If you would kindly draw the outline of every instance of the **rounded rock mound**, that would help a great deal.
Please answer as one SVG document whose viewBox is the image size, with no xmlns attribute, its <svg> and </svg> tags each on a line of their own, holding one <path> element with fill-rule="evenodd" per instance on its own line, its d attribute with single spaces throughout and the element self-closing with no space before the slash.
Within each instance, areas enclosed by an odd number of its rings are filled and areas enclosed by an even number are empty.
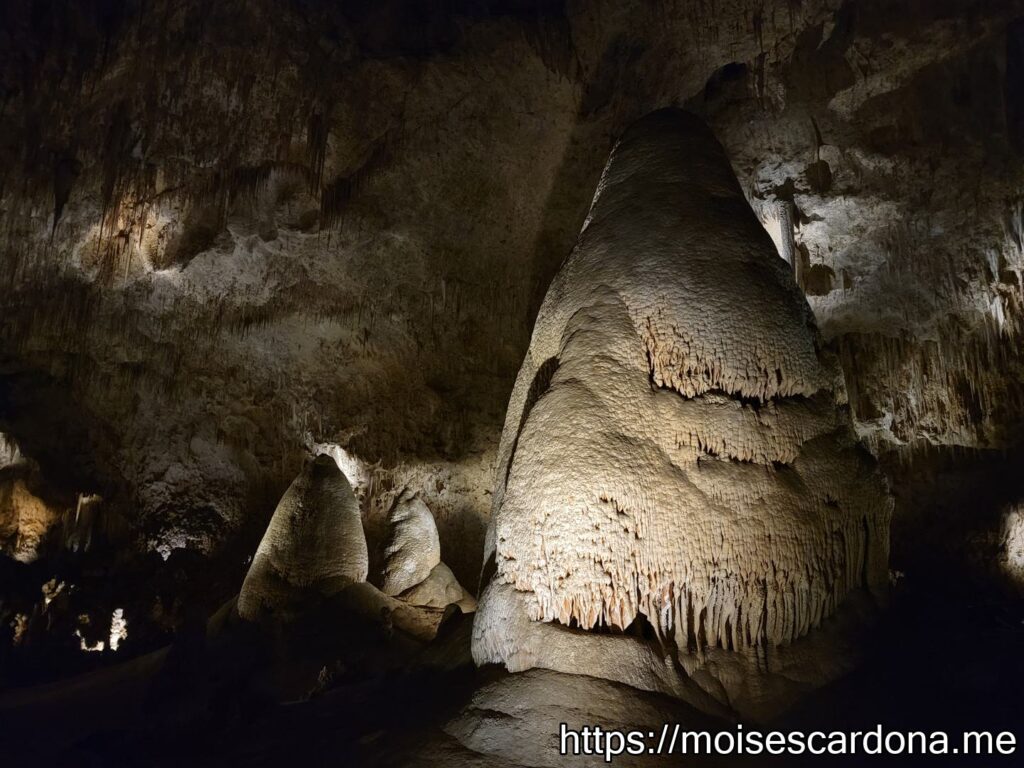
<svg viewBox="0 0 1024 768">
<path fill-rule="evenodd" d="M 349 583 L 366 581 L 368 569 L 368 551 L 358 502 L 347 478 L 330 456 L 321 455 L 306 465 L 282 497 L 264 534 L 242 586 L 238 601 L 238 613 L 243 618 L 252 620 L 267 614 L 286 616 L 307 599 L 330 596 Z"/>
</svg>

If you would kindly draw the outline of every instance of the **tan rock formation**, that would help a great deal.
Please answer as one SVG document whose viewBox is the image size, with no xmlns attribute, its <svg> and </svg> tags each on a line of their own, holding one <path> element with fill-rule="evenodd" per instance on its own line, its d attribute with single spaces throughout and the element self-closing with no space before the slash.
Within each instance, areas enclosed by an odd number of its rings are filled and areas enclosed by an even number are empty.
<svg viewBox="0 0 1024 768">
<path fill-rule="evenodd" d="M 886 582 L 891 501 L 873 463 L 854 438 L 837 364 L 821 351 L 811 310 L 746 202 L 723 150 L 707 128 L 694 116 L 667 110 L 651 114 L 628 129 L 610 157 L 577 245 L 550 287 L 511 398 L 499 453 L 495 498 L 485 560 L 493 560 L 496 582 L 514 587 L 530 620 L 574 627 L 626 629 L 641 615 L 679 656 L 701 658 L 710 649 L 766 649 L 794 642 L 835 612 L 849 592 L 862 588 L 881 594 Z M 474 633 L 474 657 L 481 662 L 508 662 L 502 625 L 482 620 Z"/>
<path fill-rule="evenodd" d="M 382 588 L 386 594 L 396 596 L 424 581 L 441 561 L 440 543 L 437 528 L 431 511 L 423 501 L 414 496 L 404 496 L 397 501 L 388 518 L 389 534 L 384 553 L 385 557 L 383 583 Z"/>
<path fill-rule="evenodd" d="M 238 612 L 244 619 L 255 619 L 267 612 L 277 615 L 287 615 L 305 597 L 331 596 L 341 590 L 346 584 L 366 581 L 368 566 L 368 552 L 358 504 L 348 480 L 329 456 L 322 455 L 307 464 L 286 492 L 277 506 L 247 574 L 238 599 Z"/>
<path fill-rule="evenodd" d="M 544 670 L 532 670 L 523 674 L 506 676 L 489 682 L 476 691 L 469 705 L 445 727 L 443 737 L 434 739 L 403 764 L 414 766 L 486 766 L 490 768 L 510 768 L 514 766 L 583 766 L 590 768 L 609 764 L 605 754 L 561 754 L 561 729 L 577 730 L 597 724 L 604 730 L 659 732 L 664 723 L 679 723 L 683 729 L 714 730 L 719 723 L 667 697 L 643 693 L 625 686 L 588 676 L 560 674 Z M 610 761 L 615 765 L 630 767 L 676 765 L 679 755 L 651 754 L 644 750 L 642 754 L 617 754 Z M 574 742 L 570 737 L 564 745 L 572 750 Z M 713 759 L 698 765 L 717 765 Z M 682 758 L 682 764 L 692 764 L 689 758 Z"/>
<path fill-rule="evenodd" d="M 61 521 L 64 511 L 54 507 L 34 494 L 29 489 L 24 479 L 19 477 L 11 477 L 6 479 L 0 479 L 0 552 L 5 552 L 15 559 L 24 562 L 31 562 L 36 559 L 40 545 L 51 528 Z"/>
<path fill-rule="evenodd" d="M 398 595 L 400 599 L 413 605 L 435 608 L 443 608 L 456 603 L 465 614 L 476 610 L 476 600 L 461 586 L 449 567 L 442 562 L 435 566 L 426 579 Z"/>
</svg>

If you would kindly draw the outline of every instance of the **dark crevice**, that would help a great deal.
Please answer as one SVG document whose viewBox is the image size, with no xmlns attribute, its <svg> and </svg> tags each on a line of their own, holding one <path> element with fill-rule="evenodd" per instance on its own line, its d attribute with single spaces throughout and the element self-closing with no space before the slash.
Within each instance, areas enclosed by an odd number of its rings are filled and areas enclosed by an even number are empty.
<svg viewBox="0 0 1024 768">
<path fill-rule="evenodd" d="M 527 394 L 512 450 L 509 455 L 511 457 L 515 456 L 519 438 L 533 407 L 543 394 L 549 389 L 551 381 L 559 366 L 559 360 L 554 356 L 544 361 L 538 368 Z M 506 469 L 504 481 L 506 485 L 512 465 L 511 459 Z"/>
<path fill-rule="evenodd" d="M 1024 154 L 1024 18 L 1019 18 L 1009 24 L 1006 34 L 1006 65 L 1004 91 L 1006 127 L 1010 144 L 1020 154 Z"/>
</svg>

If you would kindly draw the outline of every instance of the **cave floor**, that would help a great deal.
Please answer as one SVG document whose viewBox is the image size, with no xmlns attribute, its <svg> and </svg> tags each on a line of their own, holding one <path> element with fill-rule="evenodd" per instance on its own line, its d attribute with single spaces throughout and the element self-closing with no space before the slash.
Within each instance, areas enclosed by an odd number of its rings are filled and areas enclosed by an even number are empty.
<svg viewBox="0 0 1024 768">
<path fill-rule="evenodd" d="M 348 653 L 351 663 L 329 685 L 317 684 L 315 668 L 341 646 L 313 637 L 320 629 L 311 627 L 286 640 L 234 633 L 203 643 L 182 639 L 170 648 L 68 680 L 0 693 L 0 726 L 12 765 L 97 766 L 208 766 L 349 765 L 393 766 L 432 764 L 421 746 L 451 740 L 441 728 L 465 706 L 475 689 L 498 672 L 474 669 L 469 656 L 470 617 L 460 617 L 433 644 L 414 650 L 392 641 L 382 650 Z M 889 729 L 947 731 L 953 737 L 966 730 L 1018 730 L 1024 713 L 1020 692 L 1024 687 L 1024 606 L 1016 601 L 993 602 L 964 588 L 963 582 L 951 577 L 915 594 L 897 592 L 862 666 L 853 674 L 815 693 L 772 725 L 786 729 L 867 730 L 880 723 Z M 464 750 L 458 763 L 482 765 L 506 765 Z M 813 764 L 789 757 L 771 761 L 781 765 Z M 943 757 L 921 757 L 920 764 L 944 764 Z M 392 661 L 380 664 L 378 651 Z M 336 637 L 337 627 L 320 637 Z M 917 764 L 906 756 L 899 765 Z M 735 764 L 718 760 L 707 765 Z"/>
</svg>

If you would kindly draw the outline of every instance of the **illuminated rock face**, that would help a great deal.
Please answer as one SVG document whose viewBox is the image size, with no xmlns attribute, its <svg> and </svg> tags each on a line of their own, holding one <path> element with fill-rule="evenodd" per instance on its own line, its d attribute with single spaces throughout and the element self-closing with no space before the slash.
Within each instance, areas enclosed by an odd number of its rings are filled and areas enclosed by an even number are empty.
<svg viewBox="0 0 1024 768">
<path fill-rule="evenodd" d="M 287 615 L 306 598 L 333 595 L 349 583 L 366 581 L 368 567 L 368 552 L 358 502 L 346 477 L 329 456 L 322 455 L 308 464 L 284 494 L 273 515 L 242 586 L 238 601 L 238 612 L 244 618 L 252 620 L 266 614 Z"/>
<path fill-rule="evenodd" d="M 2 433 L 0 433 L 0 470 L 20 462 L 21 458 L 20 450 L 16 442 L 15 442 Z"/>
<path fill-rule="evenodd" d="M 821 351 L 813 317 L 790 272 L 748 207 L 722 148 L 699 119 L 674 110 L 653 113 L 627 129 L 608 161 L 578 243 L 548 291 L 511 398 L 499 452 L 494 504 L 485 560 L 493 560 L 493 581 L 513 588 L 530 620 L 590 629 L 600 626 L 627 628 L 641 614 L 680 656 L 700 657 L 712 650 L 758 649 L 788 644 L 811 631 L 859 587 L 879 594 L 886 582 L 891 500 L 872 462 L 854 439 L 838 366 Z M 473 636 L 476 661 L 505 663 L 516 638 L 505 637 L 485 594 Z"/>
<path fill-rule="evenodd" d="M 0 477 L 0 553 L 6 554 L 19 561 L 27 563 L 32 562 L 37 558 L 40 546 L 50 530 L 61 521 L 63 510 L 52 506 L 31 491 L 22 477 Z"/>
<path fill-rule="evenodd" d="M 404 591 L 397 597 L 411 605 L 437 609 L 443 609 L 452 604 L 458 605 L 462 613 L 470 613 L 476 610 L 476 599 L 465 590 L 445 563 L 442 562 L 435 566 L 424 580 Z"/>
<path fill-rule="evenodd" d="M 437 529 L 432 513 L 423 501 L 415 497 L 403 497 L 395 505 L 389 515 L 390 534 L 385 549 L 385 561 L 382 590 L 388 595 L 396 596 L 424 581 L 441 561 L 440 543 Z"/>
<path fill-rule="evenodd" d="M 382 592 L 414 606 L 442 610 L 454 603 L 466 614 L 476 609 L 476 601 L 460 584 L 449 567 L 442 562 L 439 536 L 434 517 L 429 507 L 419 498 L 406 491 L 401 494 L 388 516 L 389 533 L 384 549 L 384 562 L 382 578 Z"/>
<path fill-rule="evenodd" d="M 1024 509 L 1019 507 L 1009 510 L 1004 518 L 1001 547 L 1000 565 L 1004 574 L 1018 591 L 1024 595 Z"/>
</svg>

